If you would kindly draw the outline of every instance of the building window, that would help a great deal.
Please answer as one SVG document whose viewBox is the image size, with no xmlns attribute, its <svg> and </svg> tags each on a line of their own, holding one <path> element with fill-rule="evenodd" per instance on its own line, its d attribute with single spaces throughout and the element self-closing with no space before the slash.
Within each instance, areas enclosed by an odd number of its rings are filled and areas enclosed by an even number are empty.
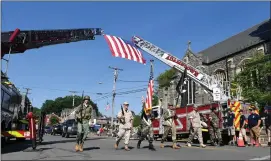
<svg viewBox="0 0 271 161">
<path fill-rule="evenodd" d="M 262 47 L 258 47 L 257 50 L 258 51 L 262 53 L 265 53 L 264 46 L 260 46 Z"/>
</svg>

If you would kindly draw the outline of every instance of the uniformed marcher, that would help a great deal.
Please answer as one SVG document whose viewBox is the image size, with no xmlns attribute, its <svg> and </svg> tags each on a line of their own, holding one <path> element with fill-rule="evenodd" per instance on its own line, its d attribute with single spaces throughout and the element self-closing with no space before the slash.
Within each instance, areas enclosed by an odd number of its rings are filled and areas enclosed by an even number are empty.
<svg viewBox="0 0 271 161">
<path fill-rule="evenodd" d="M 138 139 L 137 147 L 139 150 L 142 141 L 146 138 L 148 140 L 149 144 L 149 149 L 151 150 L 155 150 L 154 146 L 153 145 L 153 133 L 152 122 L 152 118 L 151 109 L 146 109 L 142 111 L 142 114 L 140 127 L 138 131 L 139 141 Z M 143 104 L 143 108 L 144 106 L 146 104 Z"/>
<path fill-rule="evenodd" d="M 173 144 L 172 148 L 175 149 L 180 149 L 180 146 L 177 145 L 176 134 L 176 126 L 174 121 L 176 118 L 175 112 L 174 110 L 170 110 L 174 107 L 172 106 L 174 105 L 170 104 L 169 103 L 168 108 L 163 109 L 163 113 L 164 123 L 163 122 L 164 129 L 164 133 L 161 140 L 161 144 L 160 147 L 163 148 L 164 148 L 164 144 L 163 144 L 167 137 L 171 129 L 171 133 Z"/>
<path fill-rule="evenodd" d="M 133 129 L 133 115 L 131 111 L 129 110 L 128 109 L 129 104 L 128 102 L 124 102 L 123 105 L 123 109 L 118 113 L 117 118 L 118 118 L 120 123 L 119 126 L 119 131 L 116 138 L 115 149 L 117 149 L 120 141 L 121 141 L 124 136 L 124 138 L 125 150 L 128 151 L 130 150 L 128 146 L 131 134 L 131 130 Z"/>
<path fill-rule="evenodd" d="M 217 144 L 217 143 L 221 146 L 223 145 L 221 133 L 219 127 L 219 119 L 216 113 L 216 109 L 217 108 L 213 107 L 209 110 L 211 110 L 211 112 L 209 116 L 210 122 L 209 133 L 210 135 L 211 145 L 216 146 Z"/>
<path fill-rule="evenodd" d="M 89 121 L 91 120 L 92 124 L 95 116 L 95 109 L 89 104 L 90 98 L 89 96 L 85 96 L 82 104 L 79 105 L 76 109 L 75 114 L 77 125 L 77 136 L 75 150 L 78 151 L 83 151 L 83 146 L 84 142 L 86 139 L 88 135 L 89 131 Z"/>
<path fill-rule="evenodd" d="M 227 124 L 228 128 L 228 135 L 230 138 L 229 145 L 236 145 L 236 141 L 235 130 L 234 122 L 235 118 L 235 115 L 231 109 L 228 109 L 228 120 Z"/>
<path fill-rule="evenodd" d="M 188 147 L 191 147 L 191 144 L 196 134 L 198 136 L 199 144 L 200 142 L 200 147 L 204 148 L 207 146 L 203 144 L 202 131 L 201 127 L 202 125 L 201 126 L 200 114 L 199 114 L 197 105 L 194 105 L 193 110 L 189 115 L 190 123 L 190 133 L 187 144 Z"/>
</svg>

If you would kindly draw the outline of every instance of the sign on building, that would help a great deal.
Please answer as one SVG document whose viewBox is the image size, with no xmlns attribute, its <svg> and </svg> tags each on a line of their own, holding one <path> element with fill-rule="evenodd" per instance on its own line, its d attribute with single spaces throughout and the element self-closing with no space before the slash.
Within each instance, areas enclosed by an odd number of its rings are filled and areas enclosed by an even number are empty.
<svg viewBox="0 0 271 161">
<path fill-rule="evenodd" d="M 221 88 L 213 88 L 213 101 L 220 101 L 221 99 L 221 93 L 219 92 L 221 92 L 220 89 Z"/>
</svg>

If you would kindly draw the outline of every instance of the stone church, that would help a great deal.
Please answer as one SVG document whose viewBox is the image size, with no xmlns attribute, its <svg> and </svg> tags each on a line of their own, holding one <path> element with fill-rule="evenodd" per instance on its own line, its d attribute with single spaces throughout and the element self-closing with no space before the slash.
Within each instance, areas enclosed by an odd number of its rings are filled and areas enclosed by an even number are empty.
<svg viewBox="0 0 271 161">
<path fill-rule="evenodd" d="M 202 51 L 195 53 L 191 50 L 190 45 L 191 42 L 189 42 L 188 48 L 183 58 L 183 61 L 191 65 L 201 71 L 207 74 L 215 77 L 223 82 L 223 87 L 225 87 L 225 93 L 230 94 L 227 87 L 235 76 L 237 74 L 242 71 L 242 67 L 246 61 L 256 53 L 261 52 L 265 54 L 271 54 L 271 20 L 269 19 L 254 26 L 242 32 L 212 46 Z M 181 107 L 187 104 L 208 104 L 212 99 L 210 95 L 208 95 L 206 91 L 197 84 L 191 80 L 189 80 L 185 87 L 186 91 L 182 97 L 177 101 L 182 103 Z M 171 86 L 167 88 L 161 89 L 158 92 L 159 97 L 163 99 L 163 103 L 170 103 L 175 104 L 177 99 L 177 94 L 175 89 L 177 80 L 173 80 Z"/>
</svg>

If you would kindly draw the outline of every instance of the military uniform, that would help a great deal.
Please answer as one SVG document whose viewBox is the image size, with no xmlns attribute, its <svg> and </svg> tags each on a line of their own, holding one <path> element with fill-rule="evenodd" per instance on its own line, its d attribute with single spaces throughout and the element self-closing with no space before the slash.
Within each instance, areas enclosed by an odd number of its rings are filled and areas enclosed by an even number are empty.
<svg viewBox="0 0 271 161">
<path fill-rule="evenodd" d="M 190 134 L 188 139 L 187 146 L 189 146 L 190 148 L 193 138 L 194 140 L 195 135 L 199 136 L 198 137 L 199 142 L 201 147 L 205 147 L 207 146 L 203 144 L 202 132 L 201 125 L 200 114 L 196 111 L 194 110 L 198 108 L 195 106 L 193 111 L 189 114 L 189 118 L 191 123 L 190 128 Z"/>
<path fill-rule="evenodd" d="M 131 111 L 123 109 L 124 114 L 123 116 L 122 111 L 119 112 L 117 116 L 121 121 L 120 122 L 119 127 L 119 131 L 117 135 L 116 140 L 115 148 L 117 148 L 121 139 L 124 137 L 125 150 L 129 150 L 128 146 L 130 138 L 131 132 L 133 125 L 133 115 Z M 130 105 L 126 102 L 124 102 L 124 105 Z"/>
<path fill-rule="evenodd" d="M 155 150 L 153 144 L 152 145 L 153 141 L 153 130 L 152 125 L 151 114 L 150 112 L 152 111 L 146 111 L 146 113 L 143 111 L 145 114 L 142 118 L 141 121 L 140 127 L 138 131 L 139 141 L 138 139 L 137 147 L 139 150 L 142 141 L 143 141 L 146 137 L 149 143 L 149 149 L 151 150 Z"/>
<path fill-rule="evenodd" d="M 216 108 L 211 108 L 211 112 L 209 116 L 210 120 L 210 124 L 209 131 L 211 143 L 212 145 L 216 145 L 216 138 L 217 140 L 220 146 L 221 144 L 222 146 L 222 140 L 221 133 L 219 127 L 219 119 L 214 111 L 215 109 Z"/>
<path fill-rule="evenodd" d="M 88 135 L 89 131 L 89 122 L 91 118 L 92 122 L 95 116 L 95 111 L 91 105 L 89 103 L 88 105 L 83 103 L 84 104 L 79 105 L 76 110 L 75 113 L 75 115 L 77 123 L 77 137 L 76 141 L 77 143 L 75 149 L 77 151 L 83 151 L 83 146 L 84 142 L 86 139 Z M 84 100 L 90 100 L 90 97 L 85 95 Z"/>
<path fill-rule="evenodd" d="M 180 147 L 175 144 L 177 143 L 176 136 L 176 126 L 174 120 L 175 115 L 174 113 L 175 111 L 170 110 L 172 109 L 166 108 L 168 109 L 164 109 L 163 112 L 164 124 L 163 122 L 164 129 L 164 133 L 161 140 L 161 144 L 160 147 L 163 148 L 164 146 L 163 144 L 167 137 L 171 129 L 171 133 L 173 144 L 173 149 L 180 149 Z"/>
</svg>

